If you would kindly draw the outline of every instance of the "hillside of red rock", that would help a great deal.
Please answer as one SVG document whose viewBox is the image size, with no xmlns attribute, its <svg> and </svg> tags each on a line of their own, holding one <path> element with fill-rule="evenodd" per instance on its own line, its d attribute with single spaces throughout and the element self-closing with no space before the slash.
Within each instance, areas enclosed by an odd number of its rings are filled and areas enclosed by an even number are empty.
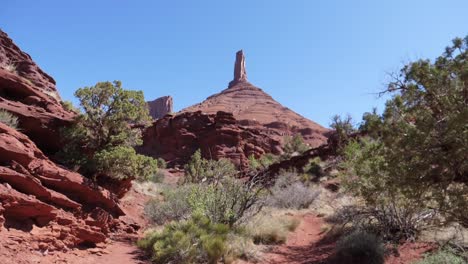
<svg viewBox="0 0 468 264">
<path fill-rule="evenodd" d="M 0 122 L 0 226 L 10 229 L 30 230 L 35 226 L 41 228 L 35 240 L 48 243 L 45 247 L 56 250 L 73 247 L 84 244 L 91 245 L 105 241 L 107 233 L 120 227 L 119 216 L 123 215 L 123 211 L 109 192 L 94 185 L 84 177 L 78 174 L 59 167 L 48 159 L 28 137 Z"/>
<path fill-rule="evenodd" d="M 19 126 L 22 132 L 28 136 L 45 152 L 55 152 L 60 146 L 58 140 L 49 140 L 52 138 L 58 138 L 59 129 L 70 122 L 75 114 L 71 111 L 67 110 L 62 106 L 60 97 L 57 91 L 54 79 L 40 69 L 27 53 L 21 51 L 17 45 L 9 38 L 7 34 L 0 30 L 0 109 L 4 109 L 14 114 L 19 120 Z"/>
<path fill-rule="evenodd" d="M 67 250 L 74 247 L 82 246 L 91 247 L 106 240 L 110 233 L 123 231 L 134 232 L 139 226 L 126 224 L 123 220 L 119 219 L 124 213 L 116 198 L 109 191 L 97 186 L 81 175 L 58 166 L 45 155 L 49 152 L 54 152 L 60 147 L 58 143 L 59 129 L 71 122 L 75 114 L 62 107 L 61 100 L 55 86 L 55 81 L 35 64 L 29 55 L 20 50 L 4 32 L 0 31 L 0 109 L 5 110 L 18 118 L 19 122 L 17 130 L 0 122 L 0 230 L 2 234 L 17 239 L 17 243 L 29 243 L 33 249 L 49 250 Z"/>
<path fill-rule="evenodd" d="M 230 158 L 241 170 L 248 167 L 248 157 L 251 155 L 258 157 L 266 153 L 280 154 L 281 150 L 280 142 L 258 130 L 241 126 L 238 123 L 231 113 L 221 112 L 214 114 L 204 114 L 200 112 L 187 112 L 174 116 L 167 116 L 154 122 L 152 126 L 145 131 L 143 138 L 143 146 L 139 148 L 139 151 L 144 154 L 155 157 L 161 157 L 171 165 L 182 165 L 186 163 L 190 157 L 197 149 L 201 149 L 202 155 L 206 158 L 216 159 L 223 158 Z"/>
<path fill-rule="evenodd" d="M 282 140 L 285 135 L 292 135 L 300 133 L 311 147 L 316 147 L 326 142 L 327 138 L 326 135 L 329 130 L 283 106 L 264 91 L 248 82 L 245 64 L 245 58 L 243 52 L 239 51 L 236 56 L 234 75 L 234 80 L 230 82 L 229 87 L 221 92 L 211 96 L 201 103 L 189 107 L 182 110 L 182 112 L 190 112 L 201 111 L 208 114 L 214 114 L 219 111 L 231 112 L 241 125 L 261 130 L 278 140 Z"/>
</svg>

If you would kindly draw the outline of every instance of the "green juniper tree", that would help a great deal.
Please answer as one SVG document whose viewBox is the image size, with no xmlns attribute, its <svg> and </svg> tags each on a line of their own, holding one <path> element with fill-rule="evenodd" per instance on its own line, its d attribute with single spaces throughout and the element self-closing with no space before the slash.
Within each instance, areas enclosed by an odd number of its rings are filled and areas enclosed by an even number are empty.
<svg viewBox="0 0 468 264">
<path fill-rule="evenodd" d="M 386 104 L 384 113 L 380 116 L 374 112 L 365 114 L 361 130 L 366 132 L 369 137 L 358 142 L 352 142 L 345 150 L 345 165 L 348 169 L 348 177 L 344 178 L 345 183 L 372 204 L 399 199 L 405 201 L 403 205 L 436 209 L 449 219 L 457 220 L 468 226 L 468 152 L 468 37 L 464 39 L 456 38 L 452 45 L 446 48 L 445 52 L 433 62 L 426 60 L 418 60 L 405 66 L 389 85 L 385 92 L 394 95 Z"/>
<path fill-rule="evenodd" d="M 94 177 L 104 175 L 119 180 L 130 178 L 146 178 L 155 173 L 157 168 L 157 161 L 149 157 L 136 154 L 134 147 L 142 144 L 141 133 L 141 128 L 147 126 L 151 120 L 142 91 L 132 91 L 123 89 L 120 81 L 100 82 L 94 86 L 81 88 L 74 93 L 79 100 L 83 113 L 78 114 L 72 127 L 65 129 L 63 134 L 65 143 L 63 149 L 59 154 L 59 158 L 67 165 L 75 167 L 84 174 Z"/>
</svg>

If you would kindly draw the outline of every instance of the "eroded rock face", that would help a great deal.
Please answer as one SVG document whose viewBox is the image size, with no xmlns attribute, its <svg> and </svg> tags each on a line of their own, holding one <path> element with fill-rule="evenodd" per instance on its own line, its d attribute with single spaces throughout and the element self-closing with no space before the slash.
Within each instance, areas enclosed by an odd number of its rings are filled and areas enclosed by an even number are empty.
<svg viewBox="0 0 468 264">
<path fill-rule="evenodd" d="M 155 157 L 160 157 L 164 159 L 171 165 L 182 165 L 186 163 L 197 149 L 201 149 L 203 156 L 208 159 L 213 159 L 226 158 L 230 159 L 242 170 L 248 168 L 248 157 L 251 155 L 258 157 L 266 153 L 270 153 L 279 154 L 281 151 L 280 142 L 257 130 L 240 126 L 232 114 L 220 111 L 215 114 L 204 114 L 200 112 L 188 112 L 180 114 L 176 116 L 167 116 L 154 122 L 152 126 L 145 131 L 143 138 L 144 142 L 139 151 L 144 154 Z"/>
<path fill-rule="evenodd" d="M 150 116 L 154 119 L 158 119 L 163 117 L 168 114 L 173 112 L 173 98 L 170 96 L 164 96 L 151 101 L 147 102 L 149 108 Z"/>
<path fill-rule="evenodd" d="M 245 57 L 242 49 L 236 53 L 236 58 L 234 68 L 234 79 L 229 83 L 229 87 L 231 87 L 239 83 L 240 82 L 247 82 L 247 75 L 245 63 Z"/>
<path fill-rule="evenodd" d="M 107 233 L 120 227 L 122 223 L 117 219 L 124 214 L 120 206 L 109 192 L 93 184 L 81 175 L 59 167 L 47 158 L 27 136 L 0 122 L 0 223 L 7 228 L 18 228 L 18 225 L 27 230 L 36 226 L 40 228 L 41 232 L 37 239 L 43 239 L 54 243 L 54 249 L 70 248 L 82 244 L 97 244 L 105 241 Z"/>
<path fill-rule="evenodd" d="M 281 141 L 287 135 L 291 136 L 300 133 L 308 144 L 313 148 L 326 143 L 329 130 L 314 122 L 300 115 L 279 103 L 261 89 L 248 82 L 245 66 L 245 58 L 243 52 L 239 51 L 236 56 L 234 80 L 230 82 L 229 87 L 221 92 L 211 96 L 201 103 L 184 109 L 180 112 L 194 112 L 199 111 L 209 114 L 214 114 L 219 111 L 223 111 L 233 113 L 234 117 L 244 126 L 262 131 L 277 140 Z"/>
<path fill-rule="evenodd" d="M 58 137 L 60 128 L 70 123 L 75 114 L 71 111 L 64 109 L 61 103 L 61 99 L 57 91 L 54 79 L 39 68 L 32 60 L 28 54 L 20 50 L 8 36 L 7 34 L 0 30 L 0 109 L 4 109 L 12 113 L 18 117 L 20 129 L 34 141 L 43 151 L 50 152 L 54 152 L 60 148 Z"/>
</svg>

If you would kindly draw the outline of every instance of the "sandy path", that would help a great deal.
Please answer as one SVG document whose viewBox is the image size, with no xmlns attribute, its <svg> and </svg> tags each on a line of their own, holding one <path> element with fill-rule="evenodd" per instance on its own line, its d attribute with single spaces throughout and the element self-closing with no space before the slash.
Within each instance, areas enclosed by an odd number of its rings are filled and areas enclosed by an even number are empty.
<svg viewBox="0 0 468 264">
<path fill-rule="evenodd" d="M 282 264 L 325 263 L 325 261 L 328 257 L 333 249 L 334 245 L 321 242 L 322 234 L 323 230 L 321 228 L 324 221 L 313 214 L 307 214 L 301 217 L 301 222 L 297 229 L 292 233 L 289 236 L 286 244 L 274 247 L 271 251 L 265 254 L 262 263 Z"/>
</svg>

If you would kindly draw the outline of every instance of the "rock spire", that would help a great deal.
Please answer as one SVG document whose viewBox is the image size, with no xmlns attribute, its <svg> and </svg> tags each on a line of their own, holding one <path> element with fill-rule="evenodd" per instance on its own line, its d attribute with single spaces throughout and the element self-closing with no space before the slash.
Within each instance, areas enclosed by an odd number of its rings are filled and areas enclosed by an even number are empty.
<svg viewBox="0 0 468 264">
<path fill-rule="evenodd" d="M 234 69 L 234 79 L 229 83 L 229 87 L 231 87 L 240 82 L 247 82 L 247 74 L 245 64 L 245 57 L 242 49 L 236 53 L 236 59 Z"/>
</svg>

